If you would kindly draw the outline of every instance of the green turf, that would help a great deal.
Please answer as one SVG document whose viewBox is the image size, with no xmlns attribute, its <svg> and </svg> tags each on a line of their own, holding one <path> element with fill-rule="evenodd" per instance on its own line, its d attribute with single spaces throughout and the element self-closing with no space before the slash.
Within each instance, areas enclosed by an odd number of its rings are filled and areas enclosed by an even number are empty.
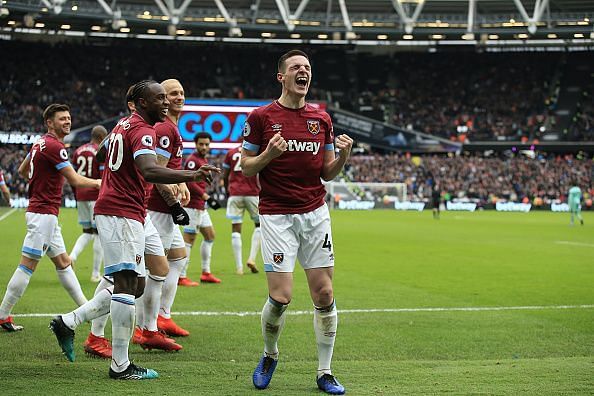
<svg viewBox="0 0 594 396">
<path fill-rule="evenodd" d="M 594 304 L 594 216 L 586 212 L 586 226 L 569 226 L 569 215 L 541 212 L 525 213 L 443 213 L 440 221 L 433 220 L 430 212 L 333 212 L 332 216 L 336 260 L 335 293 L 339 310 L 420 308 L 531 307 Z M 333 365 L 334 372 L 350 394 L 594 394 L 594 308 L 572 308 L 517 310 L 461 311 L 456 310 L 341 313 Z M 0 385 L 11 394 L 47 393 L 94 394 L 119 392 L 129 394 L 201 394 L 240 395 L 251 394 L 290 395 L 317 394 L 314 379 L 317 362 L 311 315 L 290 315 L 280 341 L 281 360 L 269 390 L 260 393 L 252 389 L 251 374 L 262 349 L 258 312 L 267 298 L 264 274 L 235 276 L 230 244 L 230 226 L 222 211 L 211 212 L 217 233 L 211 270 L 224 281 L 219 285 L 202 285 L 197 288 L 180 288 L 174 311 L 248 312 L 246 316 L 202 316 L 178 315 L 175 320 L 193 334 L 178 341 L 185 347 L 180 353 L 145 352 L 133 344 L 129 353 L 137 363 L 160 371 L 161 379 L 139 383 L 121 383 L 107 379 L 108 362 L 85 357 L 81 345 L 90 327 L 83 325 L 76 334 L 76 363 L 67 363 L 47 326 L 51 317 L 15 317 L 26 329 L 15 334 L 0 333 Z M 13 313 L 57 313 L 72 310 L 74 305 L 59 284 L 50 261 L 44 258 Z M 0 222 L 0 246 L 3 256 L 0 272 L 0 291 L 2 295 L 18 261 L 25 231 L 23 211 L 18 211 Z M 289 312 L 312 309 L 302 270 L 296 271 L 294 297 Z M 71 248 L 79 232 L 74 210 L 63 210 L 60 217 L 66 243 Z M 87 296 L 91 296 L 95 286 L 89 281 L 91 250 L 89 246 L 75 267 Z M 199 251 L 195 249 L 189 275 L 199 277 Z M 244 251 L 247 255 L 251 225 L 244 225 Z"/>
</svg>

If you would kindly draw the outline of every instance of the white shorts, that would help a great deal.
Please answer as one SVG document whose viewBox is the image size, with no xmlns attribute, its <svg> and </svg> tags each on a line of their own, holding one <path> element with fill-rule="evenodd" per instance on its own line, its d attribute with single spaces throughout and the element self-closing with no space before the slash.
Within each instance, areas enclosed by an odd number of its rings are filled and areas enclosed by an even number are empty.
<svg viewBox="0 0 594 396">
<path fill-rule="evenodd" d="M 207 210 L 200 210 L 192 208 L 184 208 L 189 215 L 190 219 L 190 224 L 184 227 L 184 233 L 194 234 L 201 228 L 212 227 L 212 222 Z"/>
<path fill-rule="evenodd" d="M 22 250 L 22 254 L 27 257 L 32 259 L 39 260 L 45 254 L 52 258 L 66 252 L 65 246 L 57 216 L 50 214 L 43 214 L 26 212 L 25 216 L 27 225 L 27 233 L 24 240 Z"/>
<path fill-rule="evenodd" d="M 121 271 L 126 270 L 134 271 L 140 276 L 146 276 L 144 256 L 145 250 L 145 226 L 138 221 L 122 217 L 99 215 L 95 216 L 99 237 L 104 253 L 104 261 L 105 275 L 109 276 Z"/>
<path fill-rule="evenodd" d="M 232 224 L 241 224 L 243 221 L 244 212 L 247 210 L 249 213 L 251 218 L 254 223 L 259 223 L 259 216 L 258 212 L 259 196 L 230 196 L 227 202 L 226 217 L 232 221 Z"/>
<path fill-rule="evenodd" d="M 96 228 L 96 226 L 93 215 L 94 211 L 95 201 L 77 201 L 78 221 L 81 226 L 85 229 L 92 228 Z"/>
<path fill-rule="evenodd" d="M 185 248 L 185 244 L 180 229 L 173 221 L 172 214 L 153 211 L 147 211 L 150 216 L 150 219 L 160 236 L 163 248 L 166 254 L 170 249 Z"/>
<path fill-rule="evenodd" d="M 279 215 L 260 215 L 262 242 L 262 253 L 264 264 L 264 271 L 269 272 L 294 272 L 295 262 L 297 258 L 304 269 L 330 267 L 334 266 L 334 258 L 330 219 L 328 208 L 325 204 L 319 208 L 307 213 L 301 214 Z"/>
<path fill-rule="evenodd" d="M 145 245 L 144 250 L 144 254 L 159 256 L 165 256 L 163 244 L 161 238 L 157 229 L 153 223 L 150 214 L 149 216 L 148 212 L 145 218 L 144 229 Z"/>
</svg>

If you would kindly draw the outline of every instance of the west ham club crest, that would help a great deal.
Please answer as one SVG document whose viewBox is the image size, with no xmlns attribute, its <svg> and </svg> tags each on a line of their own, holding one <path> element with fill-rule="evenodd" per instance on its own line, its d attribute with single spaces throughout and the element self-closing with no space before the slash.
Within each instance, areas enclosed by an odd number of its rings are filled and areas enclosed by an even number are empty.
<svg viewBox="0 0 594 396">
<path fill-rule="evenodd" d="M 317 135 L 320 131 L 320 124 L 319 120 L 307 120 L 307 123 L 308 131 L 314 135 Z"/>
<path fill-rule="evenodd" d="M 283 262 L 284 258 L 284 253 L 273 253 L 273 261 L 278 264 Z"/>
</svg>

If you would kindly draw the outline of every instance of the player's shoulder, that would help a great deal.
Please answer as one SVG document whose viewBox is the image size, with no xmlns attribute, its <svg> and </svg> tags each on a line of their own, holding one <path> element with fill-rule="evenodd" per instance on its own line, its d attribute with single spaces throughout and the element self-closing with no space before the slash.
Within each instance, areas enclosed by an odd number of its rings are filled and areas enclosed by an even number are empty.
<svg viewBox="0 0 594 396">
<path fill-rule="evenodd" d="M 155 131 L 157 135 L 157 136 L 168 135 L 172 135 L 177 132 L 176 127 L 172 122 L 167 119 L 165 121 L 156 123 L 154 126 Z"/>
</svg>

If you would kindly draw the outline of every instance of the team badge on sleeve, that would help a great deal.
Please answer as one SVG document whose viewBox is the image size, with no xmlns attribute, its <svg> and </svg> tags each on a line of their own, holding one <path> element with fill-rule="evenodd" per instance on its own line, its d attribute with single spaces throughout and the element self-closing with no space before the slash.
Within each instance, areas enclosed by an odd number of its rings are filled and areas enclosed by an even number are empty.
<svg viewBox="0 0 594 396">
<path fill-rule="evenodd" d="M 249 136 L 251 132 L 251 128 L 250 124 L 246 121 L 244 125 L 243 132 L 243 136 L 245 137 Z"/>
<path fill-rule="evenodd" d="M 273 253 L 273 261 L 278 264 L 283 262 L 284 258 L 284 253 Z"/>
<path fill-rule="evenodd" d="M 152 136 L 148 135 L 144 135 L 141 139 L 142 144 L 146 146 L 150 147 L 153 145 L 153 141 Z"/>
<path fill-rule="evenodd" d="M 189 161 L 187 165 L 188 168 L 191 169 L 195 169 L 196 165 L 197 164 L 193 161 Z"/>
<path fill-rule="evenodd" d="M 320 124 L 319 120 L 307 120 L 307 123 L 308 131 L 314 135 L 317 135 L 320 131 Z"/>
<path fill-rule="evenodd" d="M 170 139 L 166 136 L 162 136 L 159 142 L 161 147 L 166 149 L 167 148 L 169 147 L 170 143 Z"/>
<path fill-rule="evenodd" d="M 68 154 L 66 150 L 67 149 L 61 149 L 59 153 L 61 158 L 64 160 L 68 160 Z"/>
</svg>

